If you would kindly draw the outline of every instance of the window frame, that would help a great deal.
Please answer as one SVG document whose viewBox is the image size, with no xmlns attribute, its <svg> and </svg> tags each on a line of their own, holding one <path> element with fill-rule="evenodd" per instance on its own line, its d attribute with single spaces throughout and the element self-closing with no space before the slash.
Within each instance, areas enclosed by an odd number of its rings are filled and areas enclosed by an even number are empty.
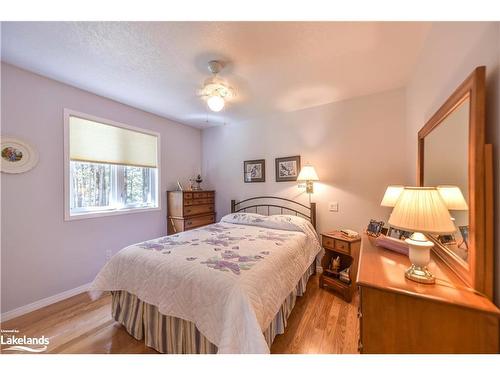
<svg viewBox="0 0 500 375">
<path fill-rule="evenodd" d="M 64 173 L 64 221 L 69 221 L 118 215 L 156 211 L 161 211 L 162 207 L 161 181 L 161 136 L 159 132 L 128 125 L 123 123 L 95 116 L 70 109 L 64 108 Z M 157 150 L 156 193 L 157 207 L 134 207 L 128 206 L 118 209 L 90 209 L 81 213 L 71 213 L 70 200 L 71 189 L 70 184 L 71 173 L 70 162 L 69 137 L 69 121 L 72 116 L 113 126 L 155 136 L 157 140 Z"/>
</svg>

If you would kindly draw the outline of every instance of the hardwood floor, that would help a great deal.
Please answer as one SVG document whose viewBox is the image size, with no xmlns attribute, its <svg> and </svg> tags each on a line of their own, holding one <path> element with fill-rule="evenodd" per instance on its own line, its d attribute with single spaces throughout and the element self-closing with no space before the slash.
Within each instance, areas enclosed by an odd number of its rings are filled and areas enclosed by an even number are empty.
<svg viewBox="0 0 500 375">
<path fill-rule="evenodd" d="M 120 353 L 125 354 L 158 353 L 145 346 L 143 341 L 136 340 L 127 333 L 123 327 L 111 318 L 111 296 L 107 294 L 92 302 L 86 292 L 76 296 L 6 322 L 1 325 L 2 330 L 15 329 L 19 330 L 18 337 L 23 335 L 39 337 L 43 335 L 51 340 L 46 353 Z M 357 297 L 351 304 L 347 303 L 331 292 L 319 288 L 317 274 L 309 280 L 306 294 L 298 300 L 289 320 L 285 333 L 276 337 L 271 349 L 271 353 L 357 353 L 357 344 L 359 333 L 357 314 Z M 18 353 L 0 350 L 2 354 Z"/>
<path fill-rule="evenodd" d="M 272 354 L 349 354 L 358 353 L 359 323 L 357 316 L 358 298 L 357 293 L 350 304 L 346 302 L 331 291 L 319 288 L 319 275 L 310 278 L 305 295 L 297 299 L 296 304 L 289 318 L 287 327 L 284 334 L 276 337 L 271 348 Z"/>
</svg>

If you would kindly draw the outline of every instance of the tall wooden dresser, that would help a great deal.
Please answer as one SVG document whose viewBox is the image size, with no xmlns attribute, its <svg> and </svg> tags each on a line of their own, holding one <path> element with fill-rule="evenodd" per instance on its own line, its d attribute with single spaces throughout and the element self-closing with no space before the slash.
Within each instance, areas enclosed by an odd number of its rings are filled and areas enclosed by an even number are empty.
<svg viewBox="0 0 500 375">
<path fill-rule="evenodd" d="M 215 191 L 167 191 L 167 234 L 173 234 L 187 230 L 214 223 L 215 221 Z"/>
<path fill-rule="evenodd" d="M 362 240 L 357 281 L 360 291 L 360 307 L 358 316 L 360 320 L 360 353 L 499 353 L 499 323 L 500 311 L 490 300 L 467 287 L 448 267 L 437 258 L 433 258 L 427 268 L 436 276 L 436 284 L 430 285 L 420 284 L 405 278 L 404 272 L 410 265 L 409 257 L 374 245 L 373 239 L 365 235 Z"/>
</svg>

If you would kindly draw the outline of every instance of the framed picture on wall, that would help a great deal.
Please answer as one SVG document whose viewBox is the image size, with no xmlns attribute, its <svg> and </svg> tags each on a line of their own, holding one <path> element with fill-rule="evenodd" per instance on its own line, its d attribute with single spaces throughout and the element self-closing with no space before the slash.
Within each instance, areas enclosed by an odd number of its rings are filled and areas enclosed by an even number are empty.
<svg viewBox="0 0 500 375">
<path fill-rule="evenodd" d="M 259 159 L 257 160 L 252 160 L 244 161 L 244 182 L 246 183 L 261 182 L 265 182 L 265 159 Z"/>
<path fill-rule="evenodd" d="M 299 173 L 300 173 L 301 166 L 300 155 L 298 156 L 284 157 L 275 159 L 275 170 L 276 182 L 296 181 Z"/>
</svg>

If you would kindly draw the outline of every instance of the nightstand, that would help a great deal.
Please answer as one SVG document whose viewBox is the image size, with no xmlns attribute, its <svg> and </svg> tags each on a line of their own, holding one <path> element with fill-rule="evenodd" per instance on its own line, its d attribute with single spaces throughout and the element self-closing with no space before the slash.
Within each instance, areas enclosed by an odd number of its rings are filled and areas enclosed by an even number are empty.
<svg viewBox="0 0 500 375">
<path fill-rule="evenodd" d="M 354 238 L 350 238 L 343 235 L 338 231 L 331 232 L 322 234 L 322 245 L 325 250 L 325 254 L 322 259 L 321 263 L 323 271 L 319 279 L 320 288 L 328 287 L 333 289 L 343 296 L 346 301 L 350 302 L 355 291 L 361 237 Z M 339 274 L 331 270 L 331 261 L 337 257 L 341 258 L 339 270 L 340 271 L 350 266 L 349 273 L 350 283 L 339 280 Z"/>
</svg>

